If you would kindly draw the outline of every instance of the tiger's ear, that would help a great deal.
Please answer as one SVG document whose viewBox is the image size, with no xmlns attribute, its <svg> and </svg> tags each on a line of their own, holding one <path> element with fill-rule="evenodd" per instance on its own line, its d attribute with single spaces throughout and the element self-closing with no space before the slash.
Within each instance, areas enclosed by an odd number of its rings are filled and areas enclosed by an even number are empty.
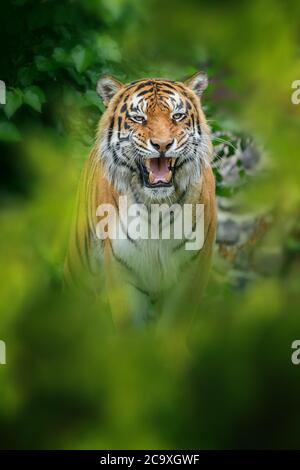
<svg viewBox="0 0 300 470">
<path fill-rule="evenodd" d="M 102 99 L 106 107 L 109 103 L 112 98 L 123 86 L 123 85 L 120 81 L 110 76 L 106 75 L 104 76 L 103 76 L 98 80 L 96 90 L 98 94 Z"/>
<path fill-rule="evenodd" d="M 197 72 L 184 82 L 186 86 L 194 91 L 196 95 L 200 97 L 201 96 L 203 91 L 207 88 L 208 84 L 208 78 L 206 73 L 204 72 Z"/>
</svg>

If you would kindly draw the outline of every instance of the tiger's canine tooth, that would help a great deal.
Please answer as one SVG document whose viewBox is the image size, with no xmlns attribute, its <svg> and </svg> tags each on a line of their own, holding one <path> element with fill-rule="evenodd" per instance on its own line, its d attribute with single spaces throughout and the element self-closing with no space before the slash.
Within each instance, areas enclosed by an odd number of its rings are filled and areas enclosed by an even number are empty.
<svg viewBox="0 0 300 470">
<path fill-rule="evenodd" d="M 172 171 L 170 170 L 165 178 L 165 181 L 168 182 L 171 180 L 172 176 Z"/>
<path fill-rule="evenodd" d="M 151 171 L 149 173 L 149 181 L 152 185 L 155 181 L 155 177 Z"/>
</svg>

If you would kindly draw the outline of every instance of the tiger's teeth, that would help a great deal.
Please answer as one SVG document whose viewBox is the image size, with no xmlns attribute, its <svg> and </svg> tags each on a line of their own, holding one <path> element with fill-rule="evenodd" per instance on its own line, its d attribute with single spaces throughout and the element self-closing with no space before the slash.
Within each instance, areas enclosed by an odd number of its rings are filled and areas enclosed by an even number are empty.
<svg viewBox="0 0 300 470">
<path fill-rule="evenodd" d="M 168 165 L 172 167 L 174 167 L 176 159 L 176 157 L 172 157 L 168 159 Z"/>
<path fill-rule="evenodd" d="M 172 176 L 172 171 L 170 170 L 165 178 L 165 181 L 168 182 L 171 180 Z"/>
<path fill-rule="evenodd" d="M 148 170 L 150 167 L 150 160 L 149 159 L 145 159 L 144 162 L 145 165 Z"/>
<path fill-rule="evenodd" d="M 152 172 L 150 170 L 149 175 L 149 181 L 152 185 L 154 183 L 156 179 Z"/>
</svg>

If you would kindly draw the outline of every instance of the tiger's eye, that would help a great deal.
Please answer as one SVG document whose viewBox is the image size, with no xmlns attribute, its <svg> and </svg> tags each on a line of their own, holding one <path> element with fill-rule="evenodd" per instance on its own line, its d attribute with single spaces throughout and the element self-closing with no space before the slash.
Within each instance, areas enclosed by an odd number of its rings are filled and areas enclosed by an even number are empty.
<svg viewBox="0 0 300 470">
<path fill-rule="evenodd" d="M 186 115 L 183 113 L 176 113 L 172 116 L 175 121 L 179 121 L 183 119 Z"/>
<path fill-rule="evenodd" d="M 133 115 L 132 114 L 131 119 L 134 121 L 138 123 L 141 123 L 142 124 L 146 122 L 146 120 L 144 116 L 138 115 Z"/>
</svg>

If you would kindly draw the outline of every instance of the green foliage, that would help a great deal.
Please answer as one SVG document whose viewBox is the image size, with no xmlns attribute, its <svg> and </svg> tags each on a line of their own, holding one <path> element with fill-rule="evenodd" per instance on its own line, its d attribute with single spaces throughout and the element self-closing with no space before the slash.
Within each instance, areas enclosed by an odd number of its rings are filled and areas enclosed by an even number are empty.
<svg viewBox="0 0 300 470">
<path fill-rule="evenodd" d="M 0 77 L 7 85 L 7 104 L 0 109 L 0 181 L 1 185 L 0 240 L 0 339 L 7 342 L 7 366 L 0 366 L 0 441 L 3 448 L 299 448 L 299 368 L 291 364 L 291 342 L 300 337 L 299 300 L 300 257 L 299 252 L 299 107 L 290 104 L 290 83 L 299 77 L 299 2 L 273 0 L 248 2 L 132 0 L 12 0 L 1 4 L 0 42 L 6 47 L 0 58 Z M 151 325 L 142 331 L 129 331 L 117 336 L 113 331 L 104 293 L 99 297 L 97 306 L 61 296 L 63 263 L 80 170 L 94 139 L 96 125 L 105 107 L 95 92 L 97 80 L 102 73 L 110 73 L 125 81 L 151 76 L 164 76 L 179 80 L 204 67 L 212 79 L 202 102 L 214 133 L 216 153 L 214 160 L 218 194 L 228 198 L 239 191 L 243 211 L 272 204 L 274 223 L 266 242 L 267 248 L 276 242 L 282 249 L 283 262 L 280 270 L 258 278 L 247 288 L 234 290 L 215 272 L 201 308 L 196 284 L 188 304 L 173 307 L 182 319 L 190 308 L 198 307 L 198 315 L 189 336 L 188 348 L 182 342 L 182 324 L 172 320 L 167 331 L 156 335 Z M 224 182 L 218 164 L 231 159 L 238 146 L 244 148 L 250 143 L 245 133 L 254 135 L 256 141 L 267 150 L 272 168 L 267 177 L 250 179 L 239 159 L 235 166 L 240 175 L 235 185 Z"/>
<path fill-rule="evenodd" d="M 70 132 L 70 125 L 57 112 L 57 107 L 64 98 L 66 88 L 74 96 L 83 97 L 66 104 L 71 108 L 63 110 L 65 115 L 74 114 L 72 106 L 76 106 L 76 124 L 72 123 L 76 129 L 87 116 L 81 110 L 87 106 L 103 112 L 103 106 L 95 94 L 96 82 L 102 72 L 117 73 L 122 57 L 117 41 L 110 34 L 111 15 L 119 16 L 124 7 L 123 3 L 127 3 L 134 10 L 136 1 L 118 2 L 112 6 L 91 1 L 63 2 L 56 0 L 47 3 L 29 0 L 27 1 L 8 2 L 4 7 L 2 13 L 6 20 L 1 36 L 3 42 L 10 38 L 10 44 L 6 55 L 0 58 L 1 78 L 8 84 L 7 103 L 0 111 L 3 115 L 2 120 L 8 119 L 18 126 L 26 125 L 26 115 L 33 123 L 46 122 L 60 131 Z M 94 118 L 93 124 L 78 137 L 84 141 L 93 135 L 96 122 L 100 116 L 99 112 Z M 1 133 L 1 140 L 8 140 Z M 31 111 L 44 114 L 41 117 Z"/>
<path fill-rule="evenodd" d="M 9 122 L 2 122 L 4 121 L 0 122 L 0 139 L 4 141 L 5 142 L 16 142 L 20 140 L 21 139 L 21 135 L 15 125 Z"/>
<path fill-rule="evenodd" d="M 31 87 L 26 88 L 23 93 L 23 94 L 24 103 L 26 104 L 38 112 L 41 112 L 42 108 L 42 104 L 46 101 L 45 96 L 43 92 L 39 87 L 35 86 L 31 86 Z"/>
<path fill-rule="evenodd" d="M 10 119 L 14 114 L 21 106 L 23 102 L 23 94 L 21 90 L 20 89 L 16 89 L 14 90 L 8 91 L 6 95 L 6 104 L 4 107 L 4 111 L 7 117 Z"/>
</svg>

